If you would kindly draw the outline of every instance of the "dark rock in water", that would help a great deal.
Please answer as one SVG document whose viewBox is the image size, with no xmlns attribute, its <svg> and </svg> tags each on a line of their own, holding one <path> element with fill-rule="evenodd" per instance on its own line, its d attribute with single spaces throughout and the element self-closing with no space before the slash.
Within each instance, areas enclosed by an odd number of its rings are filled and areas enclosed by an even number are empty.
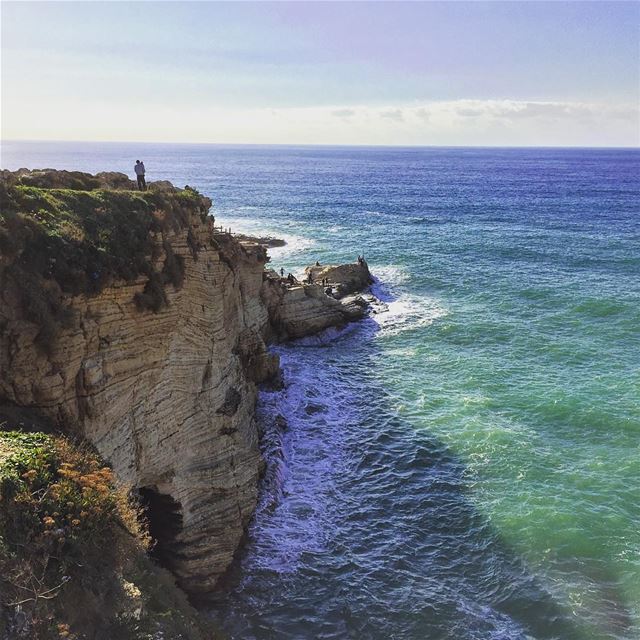
<svg viewBox="0 0 640 640">
<path fill-rule="evenodd" d="M 257 237 L 244 234 L 234 234 L 234 236 L 238 241 L 243 242 L 249 242 L 261 245 L 270 248 L 286 246 L 286 241 L 282 239 L 269 236 L 263 236 Z"/>
<path fill-rule="evenodd" d="M 312 415 L 326 411 L 326 407 L 323 406 L 315 403 L 308 403 L 305 408 L 305 411 L 308 415 Z"/>
</svg>

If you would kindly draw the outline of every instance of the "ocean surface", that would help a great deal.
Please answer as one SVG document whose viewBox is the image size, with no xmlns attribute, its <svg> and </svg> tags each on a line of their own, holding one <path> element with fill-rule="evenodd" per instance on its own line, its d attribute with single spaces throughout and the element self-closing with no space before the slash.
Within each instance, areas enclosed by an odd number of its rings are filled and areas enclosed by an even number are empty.
<svg viewBox="0 0 640 640">
<path fill-rule="evenodd" d="M 638 150 L 270 147 L 191 145 L 5 143 L 2 147 L 2 168 L 39 167 L 132 172 L 135 159 L 145 160 L 148 180 L 168 179 L 181 186 L 188 183 L 213 198 L 215 219 L 232 230 L 282 236 L 289 245 L 271 251 L 273 267 L 299 272 L 307 263 L 352 261 L 363 252 L 379 282 L 373 288 L 383 302 L 371 318 L 338 335 L 280 347 L 286 385 L 282 392 L 262 392 L 259 409 L 268 467 L 257 512 L 243 550 L 211 615 L 237 639 L 514 640 L 638 640 L 640 636 L 640 154 Z M 274 423 L 280 413 L 288 420 L 284 431 Z"/>
</svg>

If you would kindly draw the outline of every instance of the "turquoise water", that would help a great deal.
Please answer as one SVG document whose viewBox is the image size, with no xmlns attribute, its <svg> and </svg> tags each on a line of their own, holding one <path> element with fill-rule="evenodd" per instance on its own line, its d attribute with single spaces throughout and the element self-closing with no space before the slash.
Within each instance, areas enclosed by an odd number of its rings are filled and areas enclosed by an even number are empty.
<svg viewBox="0 0 640 640">
<path fill-rule="evenodd" d="M 132 171 L 133 160 L 142 155 L 150 177 L 192 184 L 212 197 L 217 221 L 238 230 L 283 235 L 290 245 L 272 252 L 274 266 L 297 271 L 310 262 L 351 261 L 363 251 L 379 283 L 374 288 L 384 302 L 372 318 L 333 340 L 280 347 L 287 386 L 281 393 L 262 393 L 260 409 L 268 467 L 260 508 L 250 530 L 248 544 L 219 599 L 215 615 L 237 638 L 486 638 L 640 639 L 640 152 L 631 150 L 415 149 L 3 144 L 2 167 L 32 166 Z M 290 427 L 282 432 L 273 425 L 276 414 L 285 415 Z"/>
</svg>

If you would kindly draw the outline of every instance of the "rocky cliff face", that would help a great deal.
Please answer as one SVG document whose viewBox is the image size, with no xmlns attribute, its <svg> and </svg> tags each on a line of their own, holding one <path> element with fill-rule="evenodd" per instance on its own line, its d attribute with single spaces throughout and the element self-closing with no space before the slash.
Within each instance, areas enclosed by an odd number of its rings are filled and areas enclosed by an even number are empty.
<svg viewBox="0 0 640 640">
<path fill-rule="evenodd" d="M 95 190 L 113 183 L 127 188 L 126 177 L 109 178 L 73 174 L 73 185 L 55 171 L 52 180 L 24 173 L 5 180 L 0 225 L 0 403 L 6 412 L 17 412 L 27 420 L 45 418 L 68 431 L 76 428 L 110 462 L 119 481 L 138 489 L 148 508 L 157 553 L 187 591 L 198 594 L 211 590 L 230 562 L 256 504 L 258 481 L 262 466 L 255 415 L 257 384 L 278 374 L 278 359 L 268 353 L 264 340 L 298 337 L 362 316 L 362 309 L 345 306 L 325 296 L 319 287 L 286 288 L 263 270 L 267 257 L 263 247 L 216 233 L 206 211 L 211 203 L 197 194 L 167 187 L 144 194 Z M 119 246 L 103 245 L 126 233 L 138 223 L 140 260 L 136 269 L 101 256 L 100 251 L 113 254 Z M 95 268 L 86 282 L 81 278 Z"/>
<path fill-rule="evenodd" d="M 351 301 L 344 303 L 326 295 L 319 284 L 297 284 L 293 286 L 286 286 L 277 279 L 267 278 L 263 284 L 262 297 L 268 311 L 270 331 L 268 335 L 278 341 L 300 338 L 320 332 L 331 327 L 339 327 L 351 321 L 362 318 L 364 314 L 363 307 Z"/>
</svg>

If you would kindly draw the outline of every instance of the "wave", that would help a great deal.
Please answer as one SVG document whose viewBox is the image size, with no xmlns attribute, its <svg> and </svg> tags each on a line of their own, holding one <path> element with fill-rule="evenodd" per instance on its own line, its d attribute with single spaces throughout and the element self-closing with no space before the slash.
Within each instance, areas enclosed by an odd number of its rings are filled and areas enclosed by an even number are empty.
<svg viewBox="0 0 640 640">
<path fill-rule="evenodd" d="M 374 314 L 374 318 L 379 327 L 377 337 L 387 337 L 428 326 L 438 319 L 448 315 L 448 311 L 434 299 L 407 293 L 400 295 L 397 299 L 387 303 L 382 303 L 382 308 Z"/>
<path fill-rule="evenodd" d="M 317 244 L 314 239 L 285 231 L 280 225 L 269 225 L 260 220 L 249 220 L 245 218 L 231 217 L 225 217 L 221 219 L 216 218 L 216 224 L 231 228 L 232 233 L 240 233 L 252 236 L 270 236 L 282 239 L 286 242 L 286 246 L 269 248 L 268 252 L 272 259 L 277 260 L 281 260 L 306 251 Z"/>
<path fill-rule="evenodd" d="M 376 282 L 375 284 L 383 288 L 392 289 L 406 283 L 410 280 L 410 273 L 407 267 L 400 265 L 370 265 L 371 270 L 375 275 Z"/>
<path fill-rule="evenodd" d="M 372 266 L 372 270 L 375 275 L 375 281 L 371 288 L 372 293 L 376 296 L 379 302 L 372 304 L 373 317 L 379 328 L 378 336 L 385 337 L 431 325 L 434 321 L 447 315 L 447 310 L 434 298 L 411 293 L 403 286 L 410 281 L 411 274 L 407 268 L 401 265 L 384 265 L 382 266 Z"/>
<path fill-rule="evenodd" d="M 310 238 L 302 236 L 285 233 L 281 233 L 277 231 L 269 232 L 268 233 L 285 240 L 287 244 L 282 247 L 269 248 L 269 254 L 271 258 L 279 260 L 285 257 L 289 258 L 294 255 L 305 252 L 312 247 L 316 246 L 316 241 Z"/>
</svg>

